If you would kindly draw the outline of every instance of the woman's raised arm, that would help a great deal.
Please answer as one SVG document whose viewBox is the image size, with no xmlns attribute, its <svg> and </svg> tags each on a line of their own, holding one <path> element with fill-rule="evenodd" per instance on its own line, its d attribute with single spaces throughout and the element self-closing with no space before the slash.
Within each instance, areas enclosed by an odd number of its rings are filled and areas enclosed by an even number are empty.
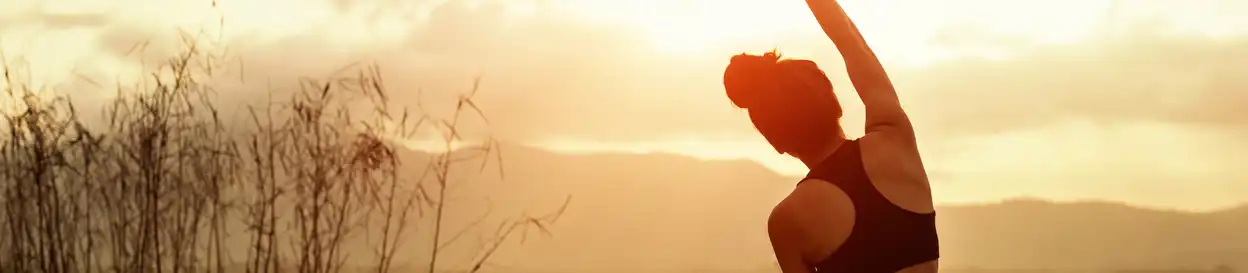
<svg viewBox="0 0 1248 273">
<path fill-rule="evenodd" d="M 882 131 L 899 131 L 888 134 L 913 139 L 913 129 L 908 117 L 902 108 L 895 90 L 885 70 L 858 30 L 856 26 L 836 0 L 805 0 L 824 31 L 833 42 L 844 59 L 850 79 L 865 107 L 866 113 L 866 134 Z"/>
</svg>

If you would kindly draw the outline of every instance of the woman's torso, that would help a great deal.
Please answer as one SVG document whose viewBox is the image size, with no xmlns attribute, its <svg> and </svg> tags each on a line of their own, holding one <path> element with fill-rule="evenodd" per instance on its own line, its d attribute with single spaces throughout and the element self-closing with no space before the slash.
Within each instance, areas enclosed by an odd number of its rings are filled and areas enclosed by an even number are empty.
<svg viewBox="0 0 1248 273">
<path fill-rule="evenodd" d="M 811 218 L 818 218 L 819 226 L 826 227 L 827 232 L 813 239 L 812 260 L 816 269 L 823 272 L 886 273 L 896 272 L 913 273 L 937 272 L 939 255 L 934 220 L 934 211 L 930 190 L 917 152 L 898 148 L 886 140 L 870 136 L 846 142 L 822 164 L 813 169 L 795 191 L 806 191 L 810 194 L 824 195 L 830 209 L 811 209 Z"/>
</svg>

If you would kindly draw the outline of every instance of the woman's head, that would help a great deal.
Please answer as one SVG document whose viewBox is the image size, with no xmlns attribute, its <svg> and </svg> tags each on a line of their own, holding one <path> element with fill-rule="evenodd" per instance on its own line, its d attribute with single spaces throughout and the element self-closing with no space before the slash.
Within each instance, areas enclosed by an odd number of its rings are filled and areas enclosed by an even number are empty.
<svg viewBox="0 0 1248 273">
<path fill-rule="evenodd" d="M 773 51 L 760 55 L 741 54 L 732 57 L 724 75 L 724 84 L 729 98 L 736 106 L 747 110 L 754 125 L 778 152 L 795 156 L 817 153 L 835 139 L 844 139 L 844 134 L 838 122 L 842 114 L 841 106 L 833 93 L 830 81 L 814 62 L 807 60 L 781 59 L 779 54 Z"/>
</svg>

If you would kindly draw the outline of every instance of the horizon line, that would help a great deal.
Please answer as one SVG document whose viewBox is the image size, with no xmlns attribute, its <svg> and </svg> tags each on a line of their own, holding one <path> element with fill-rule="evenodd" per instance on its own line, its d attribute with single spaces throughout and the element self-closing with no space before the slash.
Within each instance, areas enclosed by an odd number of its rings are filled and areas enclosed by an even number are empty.
<svg viewBox="0 0 1248 273">
<path fill-rule="evenodd" d="M 988 200 L 965 202 L 936 202 L 935 206 L 948 207 L 961 207 L 999 205 L 1007 203 L 1028 202 L 1041 202 L 1056 205 L 1106 204 L 1160 212 L 1171 212 L 1195 214 L 1206 214 L 1248 209 L 1248 198 L 1235 204 L 1199 209 L 1169 206 L 1151 205 L 1108 198 L 1053 198 L 1022 194 L 1020 195 L 1004 196 Z M 786 174 L 768 166 L 755 159 L 747 157 L 715 157 L 699 156 L 660 149 L 613 149 L 609 148 L 593 149 L 564 149 L 545 147 L 543 145 L 522 141 L 495 139 L 496 143 L 502 148 L 505 154 L 508 147 L 516 147 L 567 156 L 617 155 L 634 156 L 671 156 L 699 161 L 720 162 L 746 161 L 766 170 L 779 177 L 785 178 L 800 179 L 801 175 Z M 420 148 L 404 144 L 410 150 L 424 153 L 437 154 L 445 152 L 445 149 Z M 481 146 L 480 142 L 464 141 L 454 147 L 451 151 Z"/>
</svg>

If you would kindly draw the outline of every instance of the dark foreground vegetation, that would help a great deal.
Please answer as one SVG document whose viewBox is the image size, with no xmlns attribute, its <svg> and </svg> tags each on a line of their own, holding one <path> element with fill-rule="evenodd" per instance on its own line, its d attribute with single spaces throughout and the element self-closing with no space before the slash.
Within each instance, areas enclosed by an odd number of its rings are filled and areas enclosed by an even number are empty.
<svg viewBox="0 0 1248 273">
<path fill-rule="evenodd" d="M 476 140 L 471 148 L 452 149 L 452 145 L 464 140 L 457 131 L 463 119 L 485 118 L 472 101 L 472 92 L 459 97 L 447 119 L 418 110 L 391 111 L 386 88 L 376 67 L 361 68 L 324 80 L 303 79 L 295 92 L 274 90 L 267 103 L 237 107 L 247 122 L 226 122 L 213 88 L 206 83 L 223 58 L 195 36 L 185 36 L 184 51 L 151 72 L 140 85 L 118 86 L 102 112 L 81 113 L 66 95 L 76 93 L 32 87 L 18 58 L 5 58 L 0 135 L 0 272 L 331 272 L 352 271 L 390 272 L 401 259 L 404 270 L 478 272 L 509 237 L 521 235 L 529 228 L 543 229 L 559 215 L 502 219 L 484 229 L 447 229 L 443 223 L 448 192 L 454 190 L 453 165 L 477 165 L 486 160 L 500 161 L 495 142 Z M 421 162 L 404 164 L 399 155 L 407 149 L 395 141 L 422 131 L 440 134 L 444 149 L 430 154 Z M 459 243 L 466 233 L 479 238 L 469 253 L 455 253 L 468 259 L 467 263 L 441 264 L 448 246 Z M 405 248 L 424 257 L 396 257 Z"/>
</svg>

